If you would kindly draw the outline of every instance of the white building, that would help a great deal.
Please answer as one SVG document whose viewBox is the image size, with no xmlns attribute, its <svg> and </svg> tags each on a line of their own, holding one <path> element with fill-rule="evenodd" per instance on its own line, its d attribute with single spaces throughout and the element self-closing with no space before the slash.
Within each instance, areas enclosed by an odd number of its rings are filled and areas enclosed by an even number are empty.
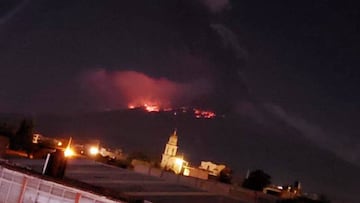
<svg viewBox="0 0 360 203">
<path fill-rule="evenodd" d="M 218 176 L 220 175 L 220 172 L 227 166 L 220 164 L 216 164 L 209 161 L 201 161 L 201 165 L 198 167 L 201 169 L 208 171 L 209 175 Z"/>
</svg>

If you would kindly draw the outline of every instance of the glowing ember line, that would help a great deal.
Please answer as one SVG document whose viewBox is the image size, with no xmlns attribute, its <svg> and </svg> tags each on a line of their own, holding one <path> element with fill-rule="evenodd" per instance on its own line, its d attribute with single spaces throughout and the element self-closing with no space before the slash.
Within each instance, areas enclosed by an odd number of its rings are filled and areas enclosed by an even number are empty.
<svg viewBox="0 0 360 203">
<path fill-rule="evenodd" d="M 150 105 L 145 103 L 144 105 L 143 105 L 146 111 L 151 112 L 159 112 L 160 110 L 159 106 L 155 105 Z"/>
<path fill-rule="evenodd" d="M 198 109 L 193 109 L 194 111 L 195 117 L 198 118 L 203 118 L 210 119 L 215 117 L 217 115 L 214 112 L 210 111 L 206 111 Z"/>
<path fill-rule="evenodd" d="M 131 104 L 128 105 L 129 110 L 130 109 L 134 109 L 138 108 L 139 109 L 143 109 L 148 112 L 158 112 L 162 111 L 167 112 L 174 111 L 174 115 L 177 115 L 177 110 L 178 110 L 182 113 L 187 113 L 188 111 L 191 112 L 191 108 L 183 107 L 180 108 L 176 110 L 177 109 L 167 108 L 162 108 L 158 103 L 154 102 L 145 102 L 137 105 Z M 193 108 L 192 111 L 195 118 L 202 119 L 211 119 L 216 117 L 216 113 L 212 111 L 199 109 Z"/>
</svg>

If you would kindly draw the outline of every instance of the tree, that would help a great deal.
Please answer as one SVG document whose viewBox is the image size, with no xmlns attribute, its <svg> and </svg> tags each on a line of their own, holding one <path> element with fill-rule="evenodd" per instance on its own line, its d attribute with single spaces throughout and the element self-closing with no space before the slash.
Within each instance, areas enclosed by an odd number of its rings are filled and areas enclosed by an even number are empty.
<svg viewBox="0 0 360 203">
<path fill-rule="evenodd" d="M 150 157 L 145 154 L 145 153 L 137 151 L 138 152 L 133 152 L 128 155 L 127 160 L 131 162 L 131 161 L 135 159 L 147 162 L 150 162 L 151 161 Z"/>
<path fill-rule="evenodd" d="M 260 170 L 255 170 L 250 173 L 247 179 L 245 179 L 242 186 L 245 188 L 252 189 L 250 190 L 262 191 L 264 187 L 265 187 L 271 183 L 271 176 L 265 173 L 264 171 Z"/>
<path fill-rule="evenodd" d="M 6 123 L 1 123 L 0 126 L 0 135 L 5 136 L 9 138 L 13 136 L 14 134 L 14 128 Z"/>
<path fill-rule="evenodd" d="M 310 199 L 306 197 L 300 197 L 293 199 L 288 199 L 278 200 L 277 203 L 330 203 L 330 199 L 329 201 L 325 196 L 321 195 L 319 199 L 317 200 Z"/>
<path fill-rule="evenodd" d="M 230 168 L 226 167 L 224 169 L 220 171 L 219 177 L 219 181 L 225 183 L 230 184 L 232 179 L 232 170 Z"/>
<path fill-rule="evenodd" d="M 33 140 L 33 136 L 34 128 L 33 121 L 29 119 L 26 119 L 22 120 L 20 125 L 15 135 L 11 140 L 11 145 L 13 149 L 21 149 L 25 151 L 28 155 L 29 157 L 31 153 L 32 153 L 34 149 L 34 145 L 32 141 Z"/>
</svg>

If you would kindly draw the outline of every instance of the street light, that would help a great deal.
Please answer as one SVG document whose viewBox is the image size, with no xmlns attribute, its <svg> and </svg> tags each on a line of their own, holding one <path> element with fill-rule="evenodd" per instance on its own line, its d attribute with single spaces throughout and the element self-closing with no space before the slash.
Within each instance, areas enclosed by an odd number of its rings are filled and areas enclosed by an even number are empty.
<svg viewBox="0 0 360 203">
<path fill-rule="evenodd" d="M 73 156 L 75 153 L 70 147 L 71 146 L 72 138 L 73 137 L 70 137 L 68 143 L 68 144 L 64 152 L 64 156 L 67 157 L 65 158 Z"/>
<path fill-rule="evenodd" d="M 98 147 L 94 146 L 93 146 L 91 147 L 90 147 L 89 151 L 90 155 L 96 155 L 100 152 L 99 151 Z"/>
<path fill-rule="evenodd" d="M 70 157 L 74 155 L 75 154 L 73 150 L 69 147 L 67 147 L 64 152 L 64 156 L 66 157 Z"/>
</svg>

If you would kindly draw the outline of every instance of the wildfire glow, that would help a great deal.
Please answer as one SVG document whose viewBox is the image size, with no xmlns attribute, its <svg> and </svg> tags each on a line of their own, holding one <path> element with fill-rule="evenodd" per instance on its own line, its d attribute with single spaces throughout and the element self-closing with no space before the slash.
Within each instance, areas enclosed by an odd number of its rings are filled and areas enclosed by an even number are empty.
<svg viewBox="0 0 360 203">
<path fill-rule="evenodd" d="M 159 112 L 160 111 L 160 107 L 158 105 L 152 104 L 146 104 L 145 102 L 144 106 L 145 110 L 149 112 Z"/>
<path fill-rule="evenodd" d="M 210 119 L 215 117 L 216 116 L 215 112 L 202 110 L 198 109 L 193 109 L 194 111 L 195 117 L 198 118 L 203 118 Z"/>
<path fill-rule="evenodd" d="M 182 107 L 178 109 L 174 109 L 169 107 L 163 108 L 159 103 L 153 102 L 144 102 L 136 105 L 132 104 L 130 104 L 128 105 L 128 109 L 142 109 L 148 112 L 158 112 L 162 111 L 167 112 L 172 112 L 173 110 L 175 116 L 179 113 L 183 113 L 192 112 L 195 118 L 204 119 L 211 119 L 216 117 L 216 113 L 212 111 L 208 110 L 204 110 L 196 108 L 192 109 L 187 107 Z"/>
<path fill-rule="evenodd" d="M 174 109 L 170 108 L 167 108 L 163 109 L 163 111 L 172 111 Z"/>
<path fill-rule="evenodd" d="M 139 108 L 143 109 L 149 112 L 160 112 L 158 111 L 162 110 L 158 104 L 156 103 L 148 102 L 144 102 L 142 103 L 137 105 L 131 104 L 128 105 L 128 109 L 132 109 Z"/>
</svg>

